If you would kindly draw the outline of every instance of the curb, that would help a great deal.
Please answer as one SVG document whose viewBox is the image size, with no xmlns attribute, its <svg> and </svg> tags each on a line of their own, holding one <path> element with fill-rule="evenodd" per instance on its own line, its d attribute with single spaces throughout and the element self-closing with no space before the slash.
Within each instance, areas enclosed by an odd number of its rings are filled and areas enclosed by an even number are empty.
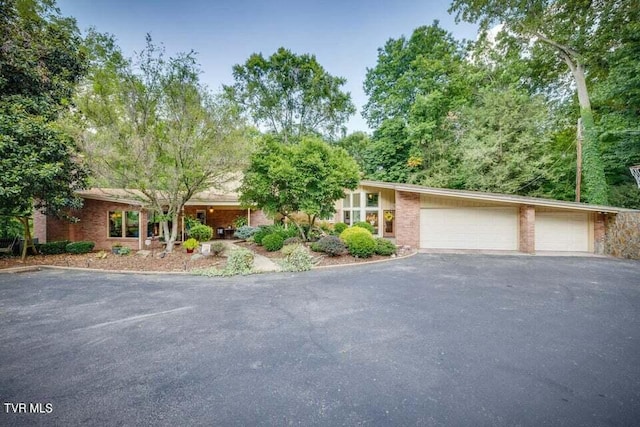
<svg viewBox="0 0 640 427">
<path fill-rule="evenodd" d="M 316 270 L 335 268 L 355 267 L 355 266 L 375 264 L 382 263 L 391 262 L 412 257 L 418 254 L 418 251 L 414 251 L 414 252 L 404 256 L 386 259 L 377 260 L 360 262 L 356 263 L 340 264 L 320 266 L 316 266 L 312 267 L 312 270 Z"/>
</svg>

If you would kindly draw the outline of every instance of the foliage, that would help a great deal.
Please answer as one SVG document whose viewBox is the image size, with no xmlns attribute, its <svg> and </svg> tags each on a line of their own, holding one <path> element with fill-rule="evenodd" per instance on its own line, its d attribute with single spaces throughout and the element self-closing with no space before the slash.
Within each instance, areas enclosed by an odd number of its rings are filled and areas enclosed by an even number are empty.
<svg viewBox="0 0 640 427">
<path fill-rule="evenodd" d="M 247 226 L 248 222 L 248 220 L 246 216 L 237 216 L 233 221 L 234 228 L 238 229 L 239 228 Z"/>
<path fill-rule="evenodd" d="M 289 237 L 284 240 L 283 244 L 284 246 L 303 243 L 303 241 L 300 237 L 296 236 L 297 237 Z"/>
<path fill-rule="evenodd" d="M 133 60 L 125 59 L 111 36 L 91 32 L 87 40 L 92 56 L 92 64 L 89 75 L 75 99 L 78 109 L 66 119 L 68 127 L 74 129 L 88 161 L 101 183 L 118 188 L 130 188 L 140 191 L 130 195 L 155 212 L 166 212 L 161 221 L 168 251 L 172 250 L 178 231 L 178 217 L 185 203 L 197 192 L 211 188 L 221 189 L 244 165 L 250 150 L 246 127 L 232 108 L 208 91 L 199 81 L 201 72 L 194 52 L 181 53 L 167 59 L 163 49 L 156 47 L 148 35 L 146 46 Z M 169 231 L 169 221 L 173 226 Z"/>
<path fill-rule="evenodd" d="M 131 249 L 130 248 L 126 246 L 121 246 L 118 252 L 118 255 L 125 256 L 129 255 L 131 253 Z"/>
<path fill-rule="evenodd" d="M 296 272 L 307 271 L 311 269 L 313 265 L 313 257 L 308 252 L 302 244 L 294 244 L 292 245 L 288 245 L 282 248 L 282 252 L 285 256 L 285 258 L 279 262 L 283 270 L 283 271 Z"/>
<path fill-rule="evenodd" d="M 340 237 L 345 243 L 351 255 L 362 258 L 369 258 L 374 252 L 376 243 L 371 233 L 365 228 L 352 226 L 341 233 Z"/>
<path fill-rule="evenodd" d="M 371 144 L 371 138 L 364 132 L 359 131 L 350 134 L 338 140 L 337 145 L 346 150 L 349 155 L 355 160 L 361 170 L 365 170 L 367 166 L 367 153 Z"/>
<path fill-rule="evenodd" d="M 312 244 L 312 250 L 319 252 L 323 252 L 330 256 L 339 256 L 345 253 L 347 249 L 344 243 L 341 239 L 336 236 L 325 236 Z"/>
<path fill-rule="evenodd" d="M 190 228 L 189 232 L 189 236 L 195 239 L 200 242 L 210 241 L 213 235 L 213 228 L 204 224 L 198 223 Z"/>
<path fill-rule="evenodd" d="M 91 252 L 95 246 L 95 242 L 89 241 L 80 241 L 78 242 L 73 242 L 66 245 L 65 250 L 67 253 L 76 254 L 82 254 Z"/>
<path fill-rule="evenodd" d="M 19 220 L 14 217 L 8 216 L 0 216 L 0 238 L 12 238 L 18 236 L 24 236 L 24 231 L 22 225 Z"/>
<path fill-rule="evenodd" d="M 253 53 L 243 65 L 238 64 L 233 67 L 234 86 L 223 86 L 226 96 L 251 116 L 257 126 L 264 127 L 279 135 L 285 143 L 298 141 L 304 135 L 320 133 L 329 136 L 337 135 L 348 119 L 355 111 L 349 92 L 341 92 L 341 88 L 346 82 L 345 78 L 334 77 L 325 71 L 313 55 L 297 55 L 284 48 L 280 48 L 267 59 L 261 54 Z"/>
<path fill-rule="evenodd" d="M 183 244 L 183 247 L 188 250 L 192 250 L 198 247 L 199 243 L 198 240 L 192 237 L 192 238 L 187 239 Z"/>
<path fill-rule="evenodd" d="M 333 148 L 316 138 L 305 137 L 298 145 L 290 146 L 284 145 L 269 137 L 265 137 L 260 147 L 252 156 L 250 165 L 244 176 L 244 180 L 240 189 L 242 203 L 248 206 L 254 205 L 271 215 L 280 214 L 297 226 L 303 238 L 307 237 L 290 215 L 297 212 L 304 212 L 309 218 L 309 223 L 312 227 L 316 219 L 330 218 L 335 212 L 335 201 L 344 198 L 344 189 L 356 189 L 359 179 L 357 165 L 341 148 Z"/>
<path fill-rule="evenodd" d="M 389 256 L 397 252 L 397 248 L 395 244 L 388 240 L 383 238 L 375 238 L 375 247 L 374 252 L 379 255 L 385 256 Z"/>
<path fill-rule="evenodd" d="M 262 245 L 262 241 L 265 236 L 272 233 L 271 227 L 267 226 L 260 226 L 257 231 L 253 234 L 253 238 L 254 242 L 258 245 Z"/>
<path fill-rule="evenodd" d="M 226 247 L 225 243 L 219 241 L 215 241 L 210 244 L 211 246 L 211 253 L 213 256 L 217 256 L 221 254 L 225 251 Z"/>
<path fill-rule="evenodd" d="M 253 236 L 259 229 L 258 227 L 246 226 L 242 226 L 238 228 L 237 228 L 234 234 L 236 238 L 245 240 Z"/>
<path fill-rule="evenodd" d="M 265 236 L 262 240 L 262 244 L 267 252 L 272 252 L 280 250 L 283 246 L 284 240 L 283 236 L 279 233 L 272 233 Z"/>
<path fill-rule="evenodd" d="M 248 274 L 252 271 L 254 258 L 254 254 L 250 251 L 244 248 L 239 248 L 230 252 L 225 269 L 225 275 L 235 275 L 240 274 L 244 275 Z"/>
<path fill-rule="evenodd" d="M 342 222 L 337 222 L 339 223 L 335 223 L 334 227 L 334 231 L 338 234 L 342 233 L 342 231 L 343 231 L 349 227 L 346 223 Z"/>
<path fill-rule="evenodd" d="M 2 45 L 0 52 L 0 215 L 20 217 L 24 225 L 34 206 L 46 214 L 74 220 L 68 214 L 69 209 L 82 207 L 81 199 L 75 196 L 75 191 L 85 188 L 87 175 L 86 169 L 77 162 L 76 149 L 72 139 L 56 123 L 60 113 L 69 107 L 71 96 L 77 83 L 86 71 L 86 58 L 83 51 L 81 37 L 73 19 L 61 16 L 53 2 L 45 0 L 8 0 L 0 3 L 0 38 Z M 25 241 L 23 258 L 31 241 L 30 227 L 23 227 Z"/>
<path fill-rule="evenodd" d="M 48 255 L 65 254 L 67 246 L 71 243 L 69 240 L 64 240 L 62 241 L 58 241 L 50 242 L 39 244 L 37 248 L 40 253 L 44 255 Z"/>
<path fill-rule="evenodd" d="M 367 230 L 372 234 L 376 233 L 375 232 L 375 228 L 369 223 L 365 221 L 361 221 L 353 224 L 354 227 L 359 227 L 363 228 Z"/>
</svg>

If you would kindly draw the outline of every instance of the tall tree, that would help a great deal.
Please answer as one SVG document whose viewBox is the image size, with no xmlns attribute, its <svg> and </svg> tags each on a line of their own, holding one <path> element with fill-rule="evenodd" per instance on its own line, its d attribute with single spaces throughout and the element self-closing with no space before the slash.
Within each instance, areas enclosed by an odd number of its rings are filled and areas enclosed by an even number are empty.
<svg viewBox="0 0 640 427">
<path fill-rule="evenodd" d="M 82 41 L 74 20 L 61 16 L 53 1 L 21 0 L 8 0 L 0 3 L 0 37 L 2 45 L 0 49 L 0 214 L 20 217 L 24 230 L 23 259 L 31 239 L 29 228 L 29 219 L 34 206 L 46 214 L 68 217 L 68 209 L 81 207 L 81 200 L 74 195 L 76 190 L 84 188 L 86 180 L 86 170 L 75 161 L 75 146 L 70 136 L 60 129 L 56 122 L 61 112 L 70 105 L 72 94 L 75 86 L 86 70 L 86 60 L 82 48 Z"/>
<path fill-rule="evenodd" d="M 78 111 L 73 119 L 79 132 L 78 137 L 93 171 L 107 183 L 121 188 L 138 190 L 142 195 L 141 200 L 153 211 L 165 214 L 161 222 L 167 245 L 167 251 L 171 251 L 178 234 L 178 216 L 186 202 L 196 193 L 208 188 L 219 188 L 229 181 L 237 178 L 237 174 L 248 159 L 249 145 L 244 133 L 245 127 L 225 104 L 208 92 L 199 82 L 200 71 L 193 52 L 166 59 L 162 48 L 158 48 L 148 35 L 146 48 L 139 54 L 134 62 L 124 59 L 112 37 L 93 33 L 89 38 L 93 47 L 94 59 L 89 78 L 77 98 Z"/>
<path fill-rule="evenodd" d="M 584 142 L 583 146 L 585 197 L 588 202 L 604 204 L 608 203 L 608 189 L 594 120 L 588 83 L 589 67 L 596 68 L 597 62 L 607 50 L 615 47 L 617 43 L 616 32 L 620 25 L 628 25 L 632 10 L 637 9 L 637 0 L 570 1 L 536 0 L 525 2 L 515 2 L 507 0 L 454 0 L 450 10 L 457 13 L 457 18 L 472 22 L 479 22 L 483 32 L 500 23 L 504 25 L 503 30 L 506 39 L 515 42 L 533 58 L 548 56 L 552 53 L 565 64 L 572 76 L 572 82 L 575 86 L 580 108 L 580 114 L 584 127 Z"/>
<path fill-rule="evenodd" d="M 225 95 L 239 106 L 241 110 L 248 113 L 256 125 L 269 130 L 279 135 L 285 143 L 299 141 L 301 136 L 309 134 L 318 134 L 334 138 L 342 132 L 344 124 L 355 111 L 350 94 L 342 91 L 341 87 L 345 84 L 346 79 L 330 75 L 317 61 L 314 55 L 297 55 L 284 48 L 280 48 L 267 59 L 261 54 L 252 54 L 243 65 L 238 64 L 233 67 L 234 85 L 224 87 Z"/>
<path fill-rule="evenodd" d="M 256 206 L 270 214 L 279 214 L 293 222 L 298 228 L 303 238 L 306 238 L 303 230 L 291 215 L 297 212 L 302 212 L 308 215 L 310 226 L 313 226 L 316 219 L 326 219 L 335 213 L 335 201 L 344 198 L 344 189 L 354 189 L 358 186 L 359 174 L 357 164 L 342 148 L 332 147 L 315 137 L 303 137 L 298 145 L 287 145 L 279 143 L 272 136 L 266 136 L 259 148 L 252 156 L 250 165 L 244 176 L 243 183 L 240 189 L 240 200 L 248 206 Z"/>
</svg>

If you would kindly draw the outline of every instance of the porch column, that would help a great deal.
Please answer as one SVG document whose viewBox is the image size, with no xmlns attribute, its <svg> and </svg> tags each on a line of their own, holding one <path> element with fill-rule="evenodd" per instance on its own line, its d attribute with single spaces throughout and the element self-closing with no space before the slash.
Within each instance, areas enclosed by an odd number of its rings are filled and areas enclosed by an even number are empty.
<svg viewBox="0 0 640 427">
<path fill-rule="evenodd" d="M 420 229 L 420 194 L 395 190 L 396 212 L 396 244 L 408 246 L 415 248 L 419 248 L 421 230 Z"/>
<path fill-rule="evenodd" d="M 535 253 L 535 207 L 531 205 L 520 206 L 519 213 L 519 251 L 522 252 L 531 254 Z"/>
</svg>

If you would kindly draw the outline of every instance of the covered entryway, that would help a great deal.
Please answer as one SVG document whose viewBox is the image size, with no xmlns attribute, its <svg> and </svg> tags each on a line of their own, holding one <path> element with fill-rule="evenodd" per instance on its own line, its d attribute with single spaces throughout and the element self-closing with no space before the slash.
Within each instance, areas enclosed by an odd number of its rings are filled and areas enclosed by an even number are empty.
<svg viewBox="0 0 640 427">
<path fill-rule="evenodd" d="M 451 209 L 427 208 L 421 209 L 420 218 L 420 247 L 430 249 L 472 249 L 495 250 L 518 250 L 518 210 L 514 207 L 460 207 Z"/>
<path fill-rule="evenodd" d="M 535 219 L 535 247 L 536 251 L 559 251 L 582 252 L 590 252 L 589 237 L 589 214 L 585 212 L 536 212 Z"/>
</svg>

